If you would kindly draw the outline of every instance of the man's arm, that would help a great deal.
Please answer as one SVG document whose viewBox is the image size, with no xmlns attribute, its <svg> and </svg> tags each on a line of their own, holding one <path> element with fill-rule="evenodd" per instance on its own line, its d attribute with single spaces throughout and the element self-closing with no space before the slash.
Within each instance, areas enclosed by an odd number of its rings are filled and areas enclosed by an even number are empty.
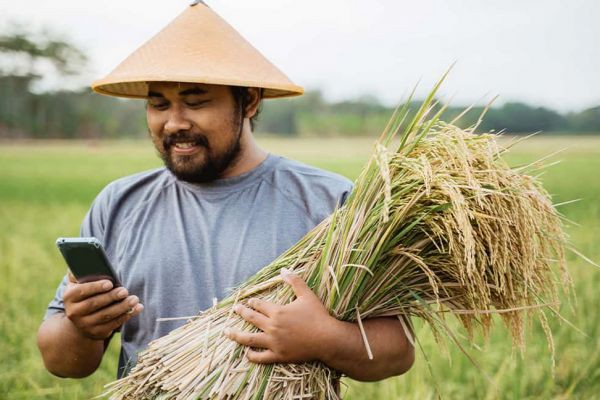
<svg viewBox="0 0 600 400">
<path fill-rule="evenodd" d="M 104 340 L 95 340 L 84 337 L 68 318 L 61 312 L 46 319 L 41 325 L 38 331 L 38 346 L 47 370 L 53 374 L 60 377 L 83 378 L 93 373 L 99 366 L 103 356 L 105 345 Z"/>
<path fill-rule="evenodd" d="M 282 306 L 254 298 L 248 301 L 249 308 L 238 304 L 233 309 L 246 320 L 259 328 L 263 332 L 253 333 L 237 331 L 224 332 L 228 337 L 243 345 L 264 349 L 260 351 L 250 349 L 247 354 L 250 361 L 259 363 L 320 361 L 354 379 L 365 381 L 379 380 L 408 371 L 414 362 L 414 349 L 408 340 L 399 320 L 392 318 L 376 318 L 362 321 L 374 359 L 369 359 L 358 324 L 340 321 L 330 316 L 324 306 L 303 280 L 296 275 L 283 273 L 283 277 L 294 289 L 297 299 L 288 305 Z"/>
<path fill-rule="evenodd" d="M 412 345 L 407 339 L 400 321 L 396 318 L 376 318 L 363 321 L 363 326 L 374 358 L 369 359 L 358 324 L 340 321 L 340 327 L 331 331 L 334 336 L 330 342 L 329 348 L 320 359 L 331 368 L 340 371 L 352 379 L 363 381 L 378 381 L 389 377 L 403 374 L 410 369 L 414 361 L 414 349 Z"/>
<path fill-rule="evenodd" d="M 112 283 L 106 280 L 81 284 L 76 283 L 72 278 L 65 291 L 63 297 L 66 312 L 56 314 L 44 320 L 38 331 L 38 346 L 46 367 L 53 374 L 62 377 L 82 378 L 93 373 L 100 364 L 104 351 L 113 332 L 129 319 L 140 313 L 143 308 L 136 296 L 129 296 L 125 288 L 113 288 Z"/>
</svg>

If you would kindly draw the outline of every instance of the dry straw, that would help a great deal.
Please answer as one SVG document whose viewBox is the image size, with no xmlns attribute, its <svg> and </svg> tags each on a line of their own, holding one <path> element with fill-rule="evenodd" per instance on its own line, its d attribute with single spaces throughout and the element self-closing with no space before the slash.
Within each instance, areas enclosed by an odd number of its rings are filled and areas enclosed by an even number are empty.
<svg viewBox="0 0 600 400">
<path fill-rule="evenodd" d="M 294 246 L 239 287 L 227 298 L 167 335 L 154 341 L 139 356 L 139 360 L 130 375 L 109 385 L 107 396 L 118 399 L 339 399 L 334 383 L 339 374 L 320 363 L 258 365 L 250 363 L 245 356 L 246 348 L 226 338 L 222 333 L 226 328 L 257 331 L 231 311 L 234 304 L 256 296 L 282 305 L 294 300 L 293 291 L 280 279 L 280 269 L 284 267 L 300 275 L 320 298 L 333 316 L 346 321 L 397 315 L 411 341 L 410 317 L 421 317 L 430 327 L 438 340 L 446 338 L 460 346 L 455 333 L 446 322 L 447 314 L 455 315 L 470 336 L 478 326 L 488 335 L 493 314 L 498 313 L 510 331 L 515 346 L 523 348 L 526 316 L 538 315 L 553 347 L 543 309 L 556 310 L 557 296 L 553 264 L 557 264 L 564 287 L 570 286 L 563 253 L 565 237 L 561 229 L 561 220 L 548 195 L 537 180 L 527 174 L 527 168 L 512 169 L 500 158 L 503 153 L 493 134 L 474 134 L 475 126 L 464 130 L 439 120 L 444 107 L 437 107 L 434 98 L 442 77 L 418 111 L 409 114 L 408 104 L 397 110 L 376 145 L 375 152 L 356 181 L 354 189 L 346 204 L 310 232 Z M 368 350 L 368 337 L 363 337 Z"/>
</svg>

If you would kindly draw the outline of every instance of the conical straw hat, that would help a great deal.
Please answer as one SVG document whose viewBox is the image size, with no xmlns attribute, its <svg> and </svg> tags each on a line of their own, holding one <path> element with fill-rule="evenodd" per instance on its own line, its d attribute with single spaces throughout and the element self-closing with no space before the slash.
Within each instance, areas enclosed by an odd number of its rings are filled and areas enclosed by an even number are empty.
<svg viewBox="0 0 600 400">
<path fill-rule="evenodd" d="M 148 82 L 188 82 L 264 88 L 263 97 L 269 98 L 301 95 L 304 89 L 296 85 L 247 41 L 231 26 L 201 1 L 196 1 L 160 32 L 129 56 L 106 77 L 92 83 L 92 90 L 102 94 L 122 97 L 139 98 L 147 98 Z"/>
</svg>

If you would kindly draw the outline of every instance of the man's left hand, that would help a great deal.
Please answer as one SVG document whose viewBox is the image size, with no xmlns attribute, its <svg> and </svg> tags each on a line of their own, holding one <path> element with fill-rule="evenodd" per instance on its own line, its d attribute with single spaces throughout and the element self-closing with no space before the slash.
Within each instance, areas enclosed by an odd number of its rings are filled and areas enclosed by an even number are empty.
<svg viewBox="0 0 600 400">
<path fill-rule="evenodd" d="M 242 345 L 251 347 L 247 353 L 248 360 L 255 363 L 296 363 L 323 359 L 329 348 L 328 342 L 335 337 L 335 331 L 340 321 L 331 316 L 320 300 L 300 277 L 284 269 L 281 274 L 284 281 L 291 286 L 297 298 L 292 302 L 286 305 L 279 305 L 256 298 L 249 299 L 247 303 L 248 307 L 238 303 L 234 307 L 234 311 L 244 319 L 262 331 L 253 333 L 237 330 L 227 329 L 224 333 L 227 337 Z"/>
</svg>

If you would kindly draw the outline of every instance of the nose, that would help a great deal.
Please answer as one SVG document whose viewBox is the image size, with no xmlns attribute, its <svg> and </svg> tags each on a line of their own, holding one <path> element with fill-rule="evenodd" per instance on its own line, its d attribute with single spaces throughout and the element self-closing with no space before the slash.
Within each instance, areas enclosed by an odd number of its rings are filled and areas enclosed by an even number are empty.
<svg viewBox="0 0 600 400">
<path fill-rule="evenodd" d="M 180 107 L 174 104 L 168 111 L 167 120 L 164 126 L 164 130 L 166 134 L 172 134 L 184 130 L 190 130 L 192 126 L 191 121 L 187 118 L 184 110 Z"/>
</svg>

